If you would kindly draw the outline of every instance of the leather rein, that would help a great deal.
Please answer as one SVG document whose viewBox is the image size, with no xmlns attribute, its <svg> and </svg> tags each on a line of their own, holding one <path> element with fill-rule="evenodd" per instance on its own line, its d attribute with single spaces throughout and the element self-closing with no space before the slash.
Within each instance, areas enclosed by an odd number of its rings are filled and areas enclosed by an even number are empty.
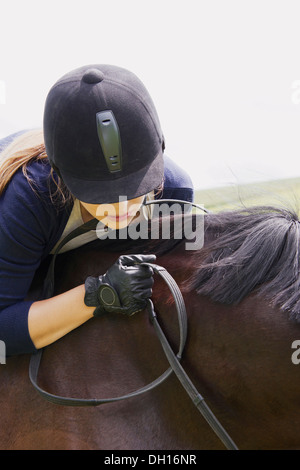
<svg viewBox="0 0 300 470">
<path fill-rule="evenodd" d="M 151 298 L 147 302 L 147 309 L 150 318 L 170 366 L 164 373 L 151 383 L 133 392 L 117 397 L 101 399 L 97 398 L 90 399 L 66 397 L 49 393 L 38 385 L 38 375 L 43 349 L 38 350 L 37 353 L 31 356 L 29 367 L 29 377 L 33 386 L 42 397 L 53 404 L 68 406 L 98 406 L 102 404 L 111 403 L 138 396 L 155 388 L 162 383 L 174 372 L 196 407 L 228 450 L 238 450 L 236 445 L 206 403 L 203 397 L 198 391 L 193 384 L 180 363 L 187 336 L 187 317 L 185 305 L 181 292 L 177 284 L 171 275 L 162 267 L 158 265 L 150 263 L 141 263 L 151 267 L 155 273 L 161 276 L 168 286 L 174 298 L 179 326 L 179 348 L 177 354 L 174 353 L 163 332 L 159 324 Z M 52 258 L 44 284 L 43 298 L 48 298 L 53 295 L 54 287 L 54 266 L 56 257 L 62 246 L 72 239 L 95 228 L 99 220 L 93 219 L 74 230 L 66 237 L 62 241 L 58 246 Z M 174 202 L 174 200 L 160 200 L 160 202 Z M 203 210 L 203 208 L 192 203 L 188 203 L 199 208 Z M 158 201 L 151 201 L 145 204 L 150 204 Z M 178 201 L 176 202 L 187 203 L 187 201 Z"/>
</svg>

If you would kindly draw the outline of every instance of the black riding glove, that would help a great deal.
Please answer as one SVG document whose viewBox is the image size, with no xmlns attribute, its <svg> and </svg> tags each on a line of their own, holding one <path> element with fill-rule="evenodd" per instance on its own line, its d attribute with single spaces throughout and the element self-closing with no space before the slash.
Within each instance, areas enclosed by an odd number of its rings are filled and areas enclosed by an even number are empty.
<svg viewBox="0 0 300 470">
<path fill-rule="evenodd" d="M 153 263 L 156 259 L 156 255 L 123 255 L 118 258 L 114 265 L 112 265 L 104 275 L 97 277 L 88 277 L 85 282 L 85 294 L 84 301 L 87 306 L 95 306 L 94 316 L 99 316 L 105 312 L 112 313 L 116 312 L 131 315 L 146 308 L 147 299 L 151 297 L 152 293 L 153 277 L 153 272 L 150 266 L 141 266 L 140 263 Z"/>
</svg>

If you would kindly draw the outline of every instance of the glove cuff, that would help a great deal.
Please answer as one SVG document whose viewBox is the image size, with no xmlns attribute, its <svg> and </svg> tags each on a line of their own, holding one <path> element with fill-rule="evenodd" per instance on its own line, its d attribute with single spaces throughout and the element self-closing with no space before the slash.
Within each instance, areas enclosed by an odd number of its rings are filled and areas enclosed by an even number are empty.
<svg viewBox="0 0 300 470">
<path fill-rule="evenodd" d="M 85 283 L 85 292 L 84 301 L 85 305 L 97 307 L 99 303 L 98 301 L 97 294 L 98 289 L 101 284 L 100 278 L 90 276 L 86 278 Z"/>
</svg>

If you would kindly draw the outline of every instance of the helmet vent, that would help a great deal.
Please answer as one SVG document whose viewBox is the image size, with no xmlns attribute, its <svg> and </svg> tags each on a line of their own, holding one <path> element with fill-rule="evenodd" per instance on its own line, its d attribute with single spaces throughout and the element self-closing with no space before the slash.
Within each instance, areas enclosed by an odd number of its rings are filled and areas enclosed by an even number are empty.
<svg viewBox="0 0 300 470">
<path fill-rule="evenodd" d="M 96 120 L 98 136 L 104 157 L 109 171 L 112 173 L 122 170 L 122 154 L 121 141 L 119 129 L 117 122 L 114 115 L 112 111 L 108 110 L 107 111 L 103 111 L 96 114 Z"/>
</svg>

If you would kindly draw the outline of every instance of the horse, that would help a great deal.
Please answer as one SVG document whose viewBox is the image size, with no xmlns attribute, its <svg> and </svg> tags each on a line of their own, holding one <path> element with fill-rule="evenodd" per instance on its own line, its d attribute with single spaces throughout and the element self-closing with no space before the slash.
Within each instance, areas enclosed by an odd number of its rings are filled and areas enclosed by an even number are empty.
<svg viewBox="0 0 300 470">
<path fill-rule="evenodd" d="M 58 255 L 55 270 L 56 295 L 82 283 L 87 276 L 103 274 L 122 253 L 156 253 L 158 264 L 168 271 L 179 286 L 186 306 L 188 325 L 188 333 L 181 364 L 191 380 L 238 447 L 243 450 L 299 449 L 300 404 L 299 399 L 300 379 L 297 350 L 292 348 L 300 338 L 300 280 L 299 257 L 300 223 L 296 214 L 284 208 L 257 207 L 204 216 L 204 247 L 187 251 L 186 240 L 172 236 L 168 239 L 144 240 L 98 240 L 75 250 Z M 71 450 L 223 450 L 224 445 L 195 407 L 174 373 L 161 384 L 144 394 L 98 406 L 76 407 L 54 404 L 47 401 L 33 388 L 28 376 L 29 354 L 7 358 L 6 364 L 0 366 L 0 449 Z M 147 311 L 129 317 L 116 313 L 94 318 L 44 349 L 38 377 L 39 386 L 51 393 L 74 398 L 117 397 L 137 390 L 161 375 L 169 366 Z M 164 280 L 155 273 L 152 300 L 159 323 L 174 351 L 178 348 L 179 332 L 173 296 Z M 191 218 L 195 223 L 196 215 L 184 215 Z"/>
</svg>

